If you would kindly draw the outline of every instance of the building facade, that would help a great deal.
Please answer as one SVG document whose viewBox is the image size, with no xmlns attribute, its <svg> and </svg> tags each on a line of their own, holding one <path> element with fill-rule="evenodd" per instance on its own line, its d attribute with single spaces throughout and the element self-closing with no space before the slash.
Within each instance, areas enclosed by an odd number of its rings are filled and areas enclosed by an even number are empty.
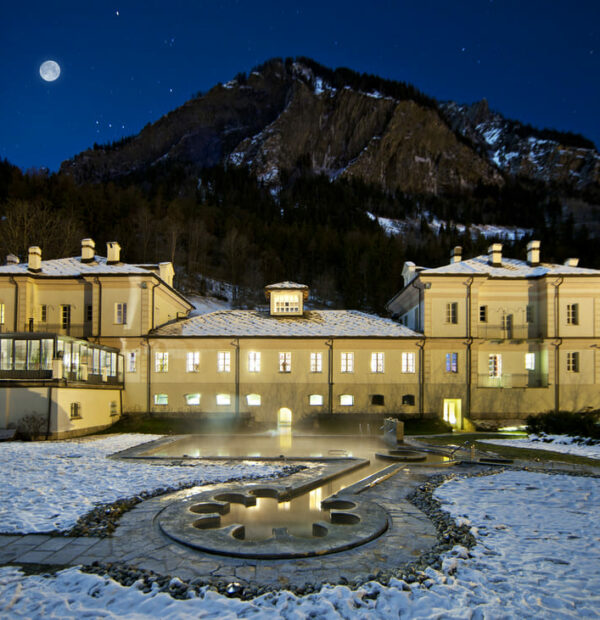
<svg viewBox="0 0 600 620">
<path fill-rule="evenodd" d="M 0 427 L 18 426 L 25 418 L 49 437 L 69 436 L 109 426 L 124 412 L 196 417 L 220 420 L 251 420 L 271 426 L 294 424 L 321 416 L 440 416 L 458 428 L 466 428 L 468 421 L 513 424 L 530 414 L 555 409 L 600 408 L 600 271 L 581 268 L 573 258 L 564 265 L 541 264 L 539 242 L 529 243 L 527 261 L 503 258 L 501 244 L 492 244 L 488 255 L 462 261 L 460 247 L 454 250 L 449 265 L 428 270 L 406 262 L 403 272 L 405 287 L 387 304 L 393 320 L 349 310 L 307 310 L 308 287 L 289 281 L 266 286 L 266 307 L 256 310 L 227 310 L 194 316 L 191 303 L 174 288 L 172 264 L 136 265 L 122 263 L 117 242 L 107 243 L 107 257 L 97 256 L 93 240 L 83 239 L 80 257 L 43 261 L 39 247 L 30 248 L 27 264 L 10 255 L 0 271 Z"/>
<path fill-rule="evenodd" d="M 406 262 L 403 272 L 405 286 L 388 304 L 388 310 L 403 324 L 422 334 L 424 338 L 424 410 L 441 412 L 445 419 L 460 427 L 462 416 L 475 420 L 523 420 L 527 415 L 552 410 L 600 409 L 600 271 L 579 267 L 577 259 L 569 259 L 562 265 L 540 263 L 540 242 L 532 241 L 528 244 L 526 261 L 502 257 L 502 244 L 491 244 L 488 254 L 463 261 L 461 247 L 454 248 L 449 265 L 429 270 Z"/>
</svg>

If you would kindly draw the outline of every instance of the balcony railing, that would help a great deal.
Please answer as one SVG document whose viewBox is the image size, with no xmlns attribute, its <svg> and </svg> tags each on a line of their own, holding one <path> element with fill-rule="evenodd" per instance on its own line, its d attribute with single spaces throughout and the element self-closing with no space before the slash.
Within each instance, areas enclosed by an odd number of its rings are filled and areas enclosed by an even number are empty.
<svg viewBox="0 0 600 620">
<path fill-rule="evenodd" d="M 496 324 L 480 323 L 478 326 L 478 337 L 486 339 L 524 339 L 538 337 L 537 332 L 532 324 L 514 324 L 510 325 L 502 324 Z"/>
<path fill-rule="evenodd" d="M 532 373 L 521 373 L 503 374 L 498 377 L 494 377 L 484 374 L 478 375 L 478 387 L 485 388 L 523 388 L 548 387 L 548 374 L 530 372 Z"/>
<path fill-rule="evenodd" d="M 92 336 L 92 323 L 87 323 L 81 324 L 71 323 L 67 325 L 54 323 L 28 322 L 21 325 L 21 331 L 35 333 L 52 333 L 64 335 L 76 338 L 79 338 Z"/>
</svg>

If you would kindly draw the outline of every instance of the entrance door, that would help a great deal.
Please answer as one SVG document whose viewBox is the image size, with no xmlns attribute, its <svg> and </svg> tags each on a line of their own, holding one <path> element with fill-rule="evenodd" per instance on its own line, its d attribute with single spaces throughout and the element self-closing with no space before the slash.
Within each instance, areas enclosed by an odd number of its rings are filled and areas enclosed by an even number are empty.
<svg viewBox="0 0 600 620">
<path fill-rule="evenodd" d="M 443 404 L 443 419 L 455 428 L 460 429 L 462 425 L 461 406 L 461 399 L 444 399 Z"/>
<path fill-rule="evenodd" d="M 292 422 L 292 411 L 288 408 L 284 407 L 279 409 L 278 414 L 278 429 L 290 429 Z"/>
</svg>

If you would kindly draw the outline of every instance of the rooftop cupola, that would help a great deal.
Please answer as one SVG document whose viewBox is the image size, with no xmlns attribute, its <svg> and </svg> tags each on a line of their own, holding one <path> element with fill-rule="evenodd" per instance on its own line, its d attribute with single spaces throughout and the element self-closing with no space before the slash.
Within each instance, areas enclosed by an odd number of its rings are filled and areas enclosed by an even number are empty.
<svg viewBox="0 0 600 620">
<path fill-rule="evenodd" d="M 462 258 L 462 246 L 456 246 L 451 250 L 450 257 L 450 262 L 451 264 L 461 262 Z"/>
<path fill-rule="evenodd" d="M 488 261 L 491 266 L 498 267 L 502 266 L 502 247 L 503 247 L 501 243 L 495 243 L 490 245 L 488 249 Z"/>
<path fill-rule="evenodd" d="M 81 240 L 81 263 L 92 263 L 95 259 L 95 242 L 90 238 L 86 238 Z"/>
<path fill-rule="evenodd" d="M 114 241 L 110 241 L 112 242 L 107 242 L 107 264 L 111 265 L 114 264 L 118 264 L 120 261 L 120 254 L 121 248 L 118 242 Z"/>
<path fill-rule="evenodd" d="M 567 258 L 564 263 L 565 266 L 573 267 L 577 267 L 579 263 L 579 258 Z"/>
<path fill-rule="evenodd" d="M 265 295 L 270 304 L 270 314 L 273 316 L 302 316 L 304 311 L 303 308 L 304 301 L 308 299 L 309 289 L 306 285 L 288 281 L 272 284 L 265 287 Z"/>
<path fill-rule="evenodd" d="M 527 263 L 531 266 L 535 266 L 539 265 L 540 261 L 540 241 L 536 240 L 531 240 L 527 245 Z"/>
<path fill-rule="evenodd" d="M 7 255 L 6 260 L 6 264 L 9 265 L 15 265 L 20 263 L 19 257 L 12 253 Z"/>
<path fill-rule="evenodd" d="M 41 271 L 42 251 L 39 246 L 33 246 L 29 247 L 28 254 L 28 270 L 32 272 L 36 273 Z"/>
</svg>

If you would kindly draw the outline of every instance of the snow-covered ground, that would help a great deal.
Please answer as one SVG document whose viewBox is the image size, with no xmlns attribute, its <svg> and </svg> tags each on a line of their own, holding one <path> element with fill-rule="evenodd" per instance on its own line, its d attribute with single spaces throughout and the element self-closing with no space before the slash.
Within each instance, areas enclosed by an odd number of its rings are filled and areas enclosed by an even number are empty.
<svg viewBox="0 0 600 620">
<path fill-rule="evenodd" d="M 345 586 L 325 586 L 317 593 L 299 597 L 287 591 L 267 594 L 250 601 L 231 599 L 209 590 L 187 600 L 174 600 L 166 594 L 155 591 L 143 595 L 135 586 L 126 589 L 108 578 L 83 574 L 76 568 L 65 570 L 52 577 L 26 576 L 14 567 L 0 568 L 0 617 L 47 618 L 169 618 L 208 617 L 221 619 L 241 617 L 330 618 L 362 619 L 379 618 L 507 619 L 512 618 L 600 618 L 600 538 L 597 527 L 597 515 L 600 508 L 600 479 L 519 471 L 508 471 L 491 476 L 452 480 L 438 488 L 436 496 L 454 517 L 471 526 L 477 544 L 471 551 L 457 546 L 443 558 L 443 571 L 427 570 L 429 588 L 394 580 L 387 587 L 372 581 L 354 591 Z"/>
<path fill-rule="evenodd" d="M 161 437 L 136 433 L 96 439 L 74 440 L 50 442 L 0 442 L 0 534 L 64 531 L 72 528 L 80 517 L 89 512 L 95 504 L 106 503 L 167 487 L 176 487 L 208 483 L 237 478 L 274 475 L 281 469 L 277 466 L 248 462 L 215 464 L 197 463 L 185 466 L 169 466 L 105 458 L 111 454 Z"/>
<path fill-rule="evenodd" d="M 594 459 L 600 459 L 600 442 L 593 445 L 585 445 L 584 439 L 563 435 L 531 435 L 527 438 L 507 439 L 499 439 L 477 440 L 483 443 L 487 443 L 512 447 L 530 449 L 550 451 L 559 453 L 576 455 Z"/>
</svg>

